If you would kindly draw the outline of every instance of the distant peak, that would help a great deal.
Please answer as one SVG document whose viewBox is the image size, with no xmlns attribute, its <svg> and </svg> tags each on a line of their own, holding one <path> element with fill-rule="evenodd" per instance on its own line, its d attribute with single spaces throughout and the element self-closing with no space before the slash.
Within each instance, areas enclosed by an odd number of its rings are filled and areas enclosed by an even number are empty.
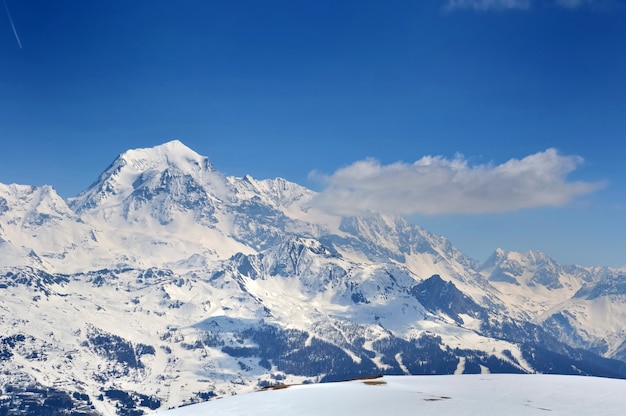
<svg viewBox="0 0 626 416">
<path fill-rule="evenodd" d="M 207 170 L 212 171 L 216 170 L 206 157 L 200 155 L 190 148 L 183 144 L 180 140 L 176 139 L 150 148 L 141 148 L 128 150 L 119 156 L 123 160 L 136 171 L 144 171 L 157 168 L 164 168 L 172 166 L 188 171 Z"/>
<path fill-rule="evenodd" d="M 73 209 L 79 213 L 85 210 L 92 209 L 110 200 L 115 204 L 132 193 L 134 189 L 152 178 L 154 180 L 162 174 L 176 172 L 175 175 L 190 176 L 199 182 L 207 183 L 207 176 L 220 176 L 207 157 L 202 156 L 185 145 L 179 140 L 172 140 L 150 148 L 140 148 L 128 150 L 118 156 L 115 160 L 88 189 L 84 191 L 77 197 L 71 199 L 70 204 Z"/>
<path fill-rule="evenodd" d="M 153 156 L 167 156 L 171 154 L 184 154 L 191 156 L 202 157 L 179 140 L 175 140 L 169 141 L 162 144 L 151 147 L 143 148 L 129 149 L 120 155 L 125 158 Z"/>
<path fill-rule="evenodd" d="M 509 256 L 510 252 L 501 248 L 496 248 L 492 254 L 479 266 L 479 271 L 481 271 L 495 267 L 500 263 L 506 260 Z"/>
<path fill-rule="evenodd" d="M 153 147 L 152 149 L 163 152 L 178 152 L 191 153 L 198 154 L 188 147 L 179 140 L 175 139 Z"/>
<path fill-rule="evenodd" d="M 4 184 L 0 183 L 0 194 L 11 195 L 15 197 L 20 196 L 36 194 L 43 196 L 59 197 L 56 191 L 51 185 L 45 185 L 37 186 L 18 184 Z"/>
<path fill-rule="evenodd" d="M 496 248 L 490 257 L 487 261 L 496 261 L 509 260 L 514 257 L 519 257 L 520 253 L 500 248 Z"/>
<path fill-rule="evenodd" d="M 164 147 L 175 146 L 181 146 L 186 148 L 188 146 L 186 146 L 178 139 L 174 139 L 157 146 L 156 147 L 162 146 Z"/>
</svg>

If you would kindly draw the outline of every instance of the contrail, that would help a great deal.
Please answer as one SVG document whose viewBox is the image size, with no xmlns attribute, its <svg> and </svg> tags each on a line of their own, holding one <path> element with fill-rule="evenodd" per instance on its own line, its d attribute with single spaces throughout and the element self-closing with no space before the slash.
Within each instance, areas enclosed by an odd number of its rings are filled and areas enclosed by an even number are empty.
<svg viewBox="0 0 626 416">
<path fill-rule="evenodd" d="M 11 15 L 8 6 L 6 2 L 6 0 L 3 0 L 4 7 L 7 13 L 13 32 L 17 41 L 19 47 L 22 49 L 22 45 L 19 37 L 17 32 Z"/>
</svg>

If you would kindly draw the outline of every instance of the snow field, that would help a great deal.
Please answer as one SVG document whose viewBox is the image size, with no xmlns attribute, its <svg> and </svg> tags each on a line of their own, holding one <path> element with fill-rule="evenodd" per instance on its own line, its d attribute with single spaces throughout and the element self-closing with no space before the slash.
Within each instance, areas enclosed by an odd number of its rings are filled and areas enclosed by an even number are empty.
<svg viewBox="0 0 626 416">
<path fill-rule="evenodd" d="M 455 376 L 390 376 L 369 380 L 356 380 L 348 382 L 293 386 L 282 389 L 244 394 L 160 413 L 159 416 L 270 416 L 279 415 L 302 416 L 343 416 L 348 415 L 371 416 L 393 415 L 398 416 L 456 416 L 463 415 L 502 416 L 550 415 L 557 416 L 623 416 L 626 408 L 626 381 L 588 377 L 544 375 L 504 375 L 482 374 Z"/>
</svg>

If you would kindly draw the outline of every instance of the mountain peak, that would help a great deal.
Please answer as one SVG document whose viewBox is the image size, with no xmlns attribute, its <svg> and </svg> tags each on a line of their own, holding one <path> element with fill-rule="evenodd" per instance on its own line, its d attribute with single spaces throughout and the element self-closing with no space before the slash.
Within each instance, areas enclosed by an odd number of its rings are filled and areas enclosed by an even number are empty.
<svg viewBox="0 0 626 416">
<path fill-rule="evenodd" d="M 210 174 L 214 174 L 216 170 L 207 157 L 201 156 L 178 140 L 173 140 L 151 148 L 140 148 L 128 150 L 120 155 L 115 160 L 100 176 L 96 182 L 78 196 L 69 201 L 72 208 L 78 213 L 101 205 L 106 201 L 111 201 L 115 204 L 132 193 L 138 185 L 138 178 L 142 183 L 148 177 L 173 169 L 197 179 Z"/>
<path fill-rule="evenodd" d="M 64 201 L 50 185 L 37 186 L 14 184 L 7 185 L 0 183 L 0 216 L 3 212 L 11 210 L 22 214 L 19 215 L 37 212 L 48 215 L 71 215 L 73 214 Z"/>
<path fill-rule="evenodd" d="M 141 148 L 129 150 L 123 153 L 119 156 L 118 160 L 122 160 L 135 171 L 142 172 L 153 169 L 164 169 L 168 167 L 175 167 L 183 171 L 191 173 L 203 170 L 214 171 L 215 169 L 206 157 L 200 155 L 185 145 L 179 140 L 173 140 L 163 144 L 148 148 Z"/>
</svg>

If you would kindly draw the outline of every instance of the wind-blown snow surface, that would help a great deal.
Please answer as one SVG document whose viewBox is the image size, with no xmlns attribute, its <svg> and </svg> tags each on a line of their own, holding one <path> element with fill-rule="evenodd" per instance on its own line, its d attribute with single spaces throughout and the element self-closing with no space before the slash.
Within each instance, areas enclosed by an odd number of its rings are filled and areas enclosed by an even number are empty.
<svg viewBox="0 0 626 416">
<path fill-rule="evenodd" d="M 343 416 L 347 415 L 374 416 L 390 415 L 399 416 L 453 416 L 466 415 L 495 416 L 549 415 L 576 416 L 622 416 L 626 408 L 626 381 L 588 377 L 544 375 L 466 375 L 462 376 L 388 376 L 371 380 L 358 380 L 340 383 L 291 386 L 286 389 L 251 393 L 159 413 L 159 416 L 272 416 L 279 415 L 302 416 Z"/>
<path fill-rule="evenodd" d="M 207 160 L 177 140 L 153 148 L 129 150 L 121 154 L 88 189 L 66 202 L 50 186 L 0 185 L 0 391 L 0 411 L 8 406 L 17 412 L 24 403 L 42 407 L 54 388 L 60 398 L 51 401 L 96 414 L 136 414 L 254 390 L 266 385 L 340 380 L 373 374 L 562 373 L 626 378 L 626 270 L 559 265 L 542 252 L 516 253 L 498 249 L 482 264 L 464 255 L 448 241 L 398 217 L 374 213 L 358 217 L 339 217 L 323 212 L 314 205 L 315 192 L 283 179 L 262 180 L 224 176 Z"/>
</svg>

